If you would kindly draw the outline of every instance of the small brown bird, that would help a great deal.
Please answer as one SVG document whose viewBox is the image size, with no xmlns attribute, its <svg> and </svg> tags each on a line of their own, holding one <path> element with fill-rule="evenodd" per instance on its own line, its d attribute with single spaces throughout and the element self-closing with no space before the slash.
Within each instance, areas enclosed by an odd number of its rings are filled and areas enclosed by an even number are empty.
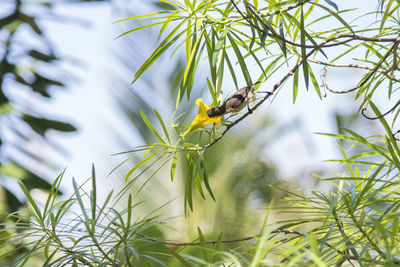
<svg viewBox="0 0 400 267">
<path fill-rule="evenodd" d="M 249 100 L 253 95 L 252 90 L 259 82 L 254 83 L 254 84 L 244 87 L 240 89 L 230 96 L 228 98 L 220 107 L 214 107 L 207 110 L 207 115 L 210 117 L 220 116 L 229 113 L 238 112 L 245 107 Z M 250 114 L 251 112 L 249 108 Z"/>
</svg>

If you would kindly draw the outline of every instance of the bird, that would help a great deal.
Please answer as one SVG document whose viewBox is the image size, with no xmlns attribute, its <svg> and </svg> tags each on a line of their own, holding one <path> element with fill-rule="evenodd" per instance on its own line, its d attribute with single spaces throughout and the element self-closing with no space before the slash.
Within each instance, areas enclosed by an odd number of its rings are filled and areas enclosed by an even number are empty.
<svg viewBox="0 0 400 267">
<path fill-rule="evenodd" d="M 257 82 L 253 84 L 242 88 L 237 91 L 227 98 L 227 99 L 221 106 L 217 107 L 213 107 L 207 110 L 207 115 L 210 117 L 214 117 L 223 115 L 229 113 L 233 113 L 238 112 L 244 108 L 248 103 L 249 100 L 253 95 L 252 91 L 255 86 L 261 82 Z M 248 106 L 249 112 L 249 113 L 253 113 L 252 112 Z"/>
</svg>

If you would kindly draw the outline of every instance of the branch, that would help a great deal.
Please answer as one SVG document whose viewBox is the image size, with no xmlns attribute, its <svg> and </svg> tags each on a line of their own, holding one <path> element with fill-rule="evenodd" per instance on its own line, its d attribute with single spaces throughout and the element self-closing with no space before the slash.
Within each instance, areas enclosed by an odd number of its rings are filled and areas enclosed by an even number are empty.
<svg viewBox="0 0 400 267">
<path fill-rule="evenodd" d="M 212 146 L 220 140 L 230 129 L 241 121 L 253 112 L 271 96 L 288 78 L 294 74 L 297 70 L 313 53 L 326 44 L 332 41 L 342 38 L 347 38 L 343 36 L 336 36 L 331 38 L 330 38 L 322 42 L 316 47 L 315 47 L 290 70 L 279 82 L 274 85 L 272 90 L 265 96 L 252 108 L 246 113 L 230 124 L 227 127 L 221 134 L 220 136 L 219 136 L 210 143 L 204 147 L 208 148 Z M 400 37 L 399 40 L 400 42 Z"/>
<path fill-rule="evenodd" d="M 303 47 L 302 45 L 291 41 L 286 39 L 278 34 L 273 28 L 264 23 L 264 22 L 259 16 L 250 6 L 247 1 L 248 0 L 244 0 L 246 7 L 265 28 L 266 28 L 273 33 L 272 34 L 267 31 L 263 29 L 262 29 L 250 21 L 248 17 L 244 15 L 235 3 L 234 0 L 231 0 L 231 2 L 242 17 L 244 19 L 254 28 L 261 32 L 265 33 L 268 36 L 272 37 L 277 38 L 285 42 L 298 47 Z M 304 47 L 308 48 L 313 48 L 316 46 L 308 45 L 304 45 Z M 303 5 L 306 1 L 304 2 L 300 2 L 296 7 L 299 5 Z"/>
<path fill-rule="evenodd" d="M 339 94 L 343 94 L 352 92 L 360 88 L 376 73 L 383 63 L 388 57 L 391 53 L 394 48 L 397 47 L 398 43 L 400 42 L 400 38 L 397 38 L 394 43 L 392 47 L 389 49 L 385 55 L 372 70 L 367 76 L 360 84 L 353 88 L 347 90 L 341 91 L 334 90 L 330 88 L 329 87 L 327 83 L 327 72 L 325 68 L 324 77 L 324 87 L 329 91 L 332 93 Z"/>
<path fill-rule="evenodd" d="M 355 40 L 371 42 L 397 42 L 397 38 L 378 38 L 366 37 L 358 35 L 352 34 L 346 34 L 336 36 L 342 38 L 349 38 L 349 40 L 342 41 L 337 43 L 320 45 L 316 46 L 312 45 L 302 45 L 286 39 L 278 34 L 276 32 L 273 28 L 265 24 L 265 23 L 256 12 L 252 9 L 247 0 L 244 0 L 246 7 L 264 27 L 270 30 L 272 34 L 259 27 L 250 21 L 248 17 L 244 15 L 235 3 L 234 0 L 230 0 L 233 5 L 238 12 L 242 17 L 245 20 L 254 28 L 262 32 L 271 37 L 274 37 L 279 39 L 282 41 L 297 47 L 313 48 L 318 47 L 318 49 L 337 46 Z M 302 5 L 309 1 L 304 1 L 296 4 L 297 5 L 290 8 L 293 8 Z M 268 16 L 268 14 L 260 16 Z M 287 10 L 283 10 L 282 12 L 284 12 Z M 279 13 L 281 12 L 280 9 Z M 334 38 L 337 39 L 339 38 Z"/>
<path fill-rule="evenodd" d="M 200 242 L 175 242 L 162 240 L 151 237 L 139 232 L 133 232 L 138 236 L 139 236 L 149 241 L 172 246 L 198 246 L 206 244 L 210 244 L 214 245 L 220 242 L 223 243 L 236 243 L 245 241 L 254 240 L 262 235 L 250 236 L 242 238 L 223 240 L 215 240 Z M 325 243 L 326 246 L 334 250 L 338 253 L 343 256 L 342 260 L 345 261 L 356 260 L 356 258 L 345 253 L 345 252 L 338 250 L 335 246 L 328 244 L 330 243 Z M 280 229 L 281 230 L 275 230 L 270 233 L 273 234 L 284 234 L 286 235 L 291 234 L 299 236 L 305 236 L 304 234 L 297 231 L 288 230 L 284 230 Z M 374 263 L 381 264 L 383 261 L 375 260 L 371 259 L 359 258 L 362 262 Z M 322 241 L 319 238 L 318 241 Z"/>
<path fill-rule="evenodd" d="M 400 139 L 399 139 L 395 137 L 396 135 L 396 134 L 400 133 L 400 130 L 396 131 L 398 132 L 392 134 L 392 136 L 395 140 L 400 141 Z"/>
<path fill-rule="evenodd" d="M 358 65 L 354 64 L 335 64 L 312 59 L 308 59 L 308 61 L 313 63 L 327 66 L 341 68 L 353 68 L 369 70 L 373 70 L 374 68 L 367 66 Z M 400 79 L 396 79 L 395 77 L 392 77 L 387 74 L 388 70 L 382 70 L 378 69 L 377 72 L 384 74 L 387 78 L 396 82 L 400 82 Z M 392 66 L 391 70 L 393 68 Z"/>
<path fill-rule="evenodd" d="M 152 242 L 155 242 L 167 245 L 176 246 L 197 246 L 205 244 L 215 244 L 219 242 L 224 243 L 234 243 L 246 241 L 253 240 L 261 236 L 262 235 L 250 236 L 241 238 L 224 240 L 215 240 L 200 242 L 174 242 L 162 240 L 154 238 L 153 238 L 142 233 L 138 232 L 135 231 L 135 234 L 143 238 Z M 289 234 L 293 234 L 299 236 L 303 236 L 305 235 L 297 231 L 285 230 L 275 230 L 270 233 L 273 234 L 277 234 L 282 233 L 286 235 Z"/>
<path fill-rule="evenodd" d="M 374 120 L 382 118 L 392 112 L 396 108 L 400 105 L 400 100 L 397 104 L 388 111 L 385 113 L 379 116 L 375 117 L 370 117 L 364 114 L 364 113 L 366 110 L 366 108 L 363 108 L 361 112 L 364 117 L 370 120 Z M 397 134 L 399 132 L 398 130 Z"/>
</svg>

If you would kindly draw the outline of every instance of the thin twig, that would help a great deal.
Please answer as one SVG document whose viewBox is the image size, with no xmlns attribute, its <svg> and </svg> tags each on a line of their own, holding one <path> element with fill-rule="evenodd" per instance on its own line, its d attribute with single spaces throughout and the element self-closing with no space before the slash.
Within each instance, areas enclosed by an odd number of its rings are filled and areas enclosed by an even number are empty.
<svg viewBox="0 0 400 267">
<path fill-rule="evenodd" d="M 394 108 L 397 108 L 400 104 L 400 100 L 397 104 L 388 111 L 385 113 L 379 116 L 375 117 L 370 117 L 366 115 L 365 114 L 366 108 L 363 108 L 361 112 L 364 117 L 370 120 L 374 120 L 382 118 L 390 113 L 396 109 Z"/>
<path fill-rule="evenodd" d="M 392 136 L 395 140 L 400 141 L 400 139 L 396 138 L 395 135 L 399 133 L 400 133 L 400 130 L 396 131 L 398 132 L 392 134 Z"/>
<path fill-rule="evenodd" d="M 332 67 L 343 68 L 353 68 L 369 70 L 374 70 L 374 68 L 372 67 L 354 64 L 335 64 L 327 62 L 325 62 L 309 58 L 308 61 L 316 64 L 328 66 Z M 396 79 L 395 77 L 392 77 L 387 74 L 387 72 L 389 71 L 385 70 L 386 71 L 378 69 L 377 72 L 384 74 L 387 78 L 396 82 L 400 82 L 400 79 Z"/>
<path fill-rule="evenodd" d="M 330 38 L 322 42 L 316 47 L 315 47 L 290 70 L 279 82 L 274 85 L 272 90 L 258 102 L 256 104 L 253 108 L 249 109 L 253 112 L 269 98 L 287 79 L 294 74 L 301 65 L 316 51 L 325 44 L 343 37 L 341 36 L 337 36 Z M 206 149 L 212 146 L 216 143 L 234 126 L 247 117 L 250 113 L 251 112 L 247 112 L 226 127 L 226 129 L 222 132 L 220 136 L 219 136 L 210 143 L 206 145 Z"/>
<path fill-rule="evenodd" d="M 247 16 L 245 16 L 235 3 L 234 0 L 231 0 L 231 2 L 234 6 L 235 8 L 242 17 L 244 19 L 254 28 L 261 32 L 262 32 L 271 37 L 277 38 L 284 42 L 285 42 L 298 47 L 302 47 L 302 45 L 291 41 L 286 39 L 282 36 L 281 36 L 271 27 L 264 23 L 264 22 L 258 15 L 249 5 L 247 1 L 248 0 L 244 0 L 246 7 L 256 18 L 262 25 L 270 31 L 272 32 L 272 34 L 265 30 L 259 27 L 252 22 L 250 20 Z M 303 47 L 310 48 L 314 48 L 314 46 L 310 45 L 306 45 Z M 301 2 L 301 5 L 305 3 L 306 2 Z"/>
<path fill-rule="evenodd" d="M 254 28 L 262 32 L 267 34 L 268 36 L 277 38 L 284 42 L 297 47 L 314 48 L 317 46 L 311 45 L 303 45 L 296 43 L 281 36 L 274 31 L 272 27 L 269 27 L 249 5 L 246 7 L 250 7 L 249 11 L 251 12 L 264 27 L 268 28 L 273 34 L 266 32 L 266 30 L 262 29 L 250 21 L 248 17 L 243 14 L 233 0 L 231 2 L 242 17 L 245 20 Z M 356 40 L 360 41 L 375 42 L 396 42 L 398 38 L 381 38 L 365 37 L 360 35 L 352 34 L 342 34 L 344 35 L 339 35 L 334 39 L 345 38 L 350 38 L 344 41 L 331 44 L 318 45 L 317 47 L 320 49 L 322 48 L 338 46 L 348 42 Z M 307 1 L 298 3 L 296 7 L 304 4 L 309 2 Z M 243 2 L 248 4 L 247 0 Z M 267 16 L 262 14 L 261 14 L 261 16 Z"/>
<path fill-rule="evenodd" d="M 325 69 L 324 81 L 324 85 L 326 89 L 332 93 L 339 94 L 344 94 L 352 92 L 362 87 L 366 82 L 370 80 L 375 73 L 376 73 L 383 63 L 388 57 L 391 53 L 394 48 L 398 46 L 396 45 L 400 42 L 400 38 L 397 38 L 395 42 L 391 48 L 389 49 L 385 55 L 372 70 L 362 82 L 358 85 L 357 86 L 347 90 L 340 91 L 331 89 L 329 87 L 327 83 L 327 72 Z"/>
<path fill-rule="evenodd" d="M 139 232 L 135 232 L 136 235 L 141 237 L 149 241 L 172 246 L 198 246 L 206 244 L 210 244 L 214 245 L 220 242 L 223 243 L 236 243 L 246 241 L 253 240 L 261 236 L 259 235 L 246 237 L 242 238 L 223 240 L 215 240 L 200 242 L 175 242 L 162 240 L 151 237 Z M 345 253 L 345 252 L 338 250 L 335 246 L 328 244 L 330 243 L 325 243 L 326 246 L 330 248 L 335 250 L 335 251 L 343 256 L 342 260 L 345 261 L 356 260 L 356 258 Z M 297 231 L 289 230 L 285 230 L 279 229 L 281 230 L 275 230 L 270 233 L 273 234 L 284 234 L 286 235 L 291 234 L 299 236 L 305 236 L 304 234 Z M 383 262 L 378 260 L 360 258 L 360 260 L 364 262 L 381 264 Z M 318 241 L 322 241 L 319 238 Z"/>
<path fill-rule="evenodd" d="M 240 238 L 235 239 L 219 240 L 221 241 L 215 240 L 200 242 L 175 242 L 162 240 L 151 237 L 144 234 L 136 231 L 135 234 L 147 240 L 167 245 L 176 246 L 197 246 L 205 244 L 215 244 L 219 242 L 224 243 L 234 243 L 246 241 L 253 240 L 259 237 L 261 236 L 259 235 L 251 236 Z M 275 230 L 270 233 L 273 234 L 277 234 L 282 233 L 286 235 L 291 234 L 299 236 L 304 236 L 304 234 L 297 231 L 287 230 Z"/>
</svg>

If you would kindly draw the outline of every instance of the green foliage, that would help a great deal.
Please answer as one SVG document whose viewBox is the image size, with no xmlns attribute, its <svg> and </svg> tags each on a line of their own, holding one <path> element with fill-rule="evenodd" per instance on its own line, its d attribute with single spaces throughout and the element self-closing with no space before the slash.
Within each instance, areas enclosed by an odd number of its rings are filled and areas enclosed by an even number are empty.
<svg viewBox="0 0 400 267">
<path fill-rule="evenodd" d="M 138 159 L 125 174 L 125 187 L 115 194 L 109 192 L 104 202 L 99 204 L 95 173 L 93 168 L 91 191 L 87 192 L 73 180 L 74 194 L 64 202 L 56 199 L 62 175 L 55 180 L 45 205 L 38 205 L 28 187 L 21 183 L 21 189 L 29 203 L 25 210 L 10 215 L 16 222 L 2 225 L 2 250 L 9 254 L 10 247 L 28 249 L 13 264 L 22 265 L 41 254 L 47 264 L 58 266 L 262 266 L 395 266 L 400 264 L 398 243 L 399 237 L 399 211 L 398 190 L 400 163 L 400 150 L 393 127 L 399 112 L 397 103 L 390 111 L 397 111 L 390 122 L 372 101 L 385 90 L 389 99 L 398 94 L 397 80 L 394 74 L 397 70 L 399 5 L 391 1 L 379 0 L 379 10 L 373 12 L 374 22 L 367 27 L 357 25 L 357 21 L 349 20 L 347 15 L 358 14 L 356 10 L 341 10 L 335 1 L 245 1 L 191 0 L 177 1 L 161 0 L 163 11 L 138 15 L 118 22 L 132 21 L 142 23 L 120 35 L 133 34 L 151 27 L 159 27 L 156 48 L 138 69 L 132 83 L 138 82 L 155 63 L 174 47 L 169 56 L 183 55 L 186 61 L 174 80 L 178 90 L 173 90 L 176 110 L 186 101 L 193 103 L 194 85 L 199 79 L 197 75 L 201 65 L 208 68 L 206 80 L 213 106 L 221 105 L 224 99 L 223 78 L 230 77 L 236 86 L 243 81 L 249 85 L 255 80 L 264 83 L 276 78 L 278 82 L 270 86 L 269 93 L 252 103 L 247 112 L 225 116 L 221 124 L 202 128 L 186 136 L 183 116 L 174 114 L 167 124 L 162 116 L 163 112 L 142 104 L 148 108 L 135 112 L 136 122 L 140 117 L 147 129 L 141 131 L 148 143 L 121 154 L 130 156 L 114 169 Z M 354 104 L 366 118 L 376 121 L 383 134 L 369 136 L 351 128 L 341 128 L 339 133 L 320 133 L 337 140 L 342 159 L 330 160 L 342 167 L 331 177 L 323 173 L 317 177 L 323 189 L 302 190 L 298 192 L 279 183 L 275 167 L 259 157 L 264 146 L 259 143 L 247 151 L 251 140 L 257 141 L 254 132 L 270 126 L 265 124 L 255 131 L 247 129 L 236 139 L 230 133 L 273 94 L 278 94 L 293 75 L 293 103 L 302 91 L 312 86 L 318 98 L 326 97 L 321 89 L 337 94 L 354 93 Z M 219 219 L 215 238 L 201 227 L 197 227 L 196 241 L 190 242 L 165 241 L 161 227 L 167 219 L 150 214 L 141 219 L 134 211 L 141 207 L 136 197 L 151 180 L 166 168 L 172 182 L 176 183 L 179 175 L 184 189 L 184 207 L 187 218 L 196 211 L 198 203 L 206 203 L 205 212 L 215 209 Z M 335 68 L 355 68 L 366 71 L 353 88 L 337 91 L 328 86 L 326 69 L 322 77 L 323 85 L 318 84 L 316 69 L 319 65 Z M 240 218 L 249 221 L 254 235 L 234 237 L 240 230 L 222 234 L 224 215 L 231 210 L 237 211 L 235 224 L 240 225 Z M 244 209 L 252 195 L 257 195 L 263 206 L 264 220 L 262 224 Z M 227 177 L 226 181 L 212 179 L 218 170 Z M 370 107 L 376 116 L 370 117 L 364 115 L 365 107 Z M 145 181 L 131 194 L 134 186 L 142 177 Z M 234 161 L 231 153 L 241 154 L 242 159 Z M 343 126 L 343 118 L 336 116 L 338 127 Z M 274 202 L 274 194 L 284 199 Z M 228 150 L 227 139 L 235 149 Z M 116 206 L 122 202 L 125 207 L 121 210 Z"/>
</svg>

